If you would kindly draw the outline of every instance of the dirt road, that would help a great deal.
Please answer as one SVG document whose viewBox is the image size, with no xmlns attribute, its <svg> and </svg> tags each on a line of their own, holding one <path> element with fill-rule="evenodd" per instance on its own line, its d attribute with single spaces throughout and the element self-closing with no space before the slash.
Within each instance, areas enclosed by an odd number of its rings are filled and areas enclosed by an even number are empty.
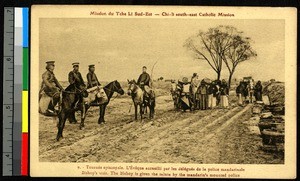
<svg viewBox="0 0 300 181">
<path fill-rule="evenodd" d="M 244 107 L 232 106 L 227 109 L 217 109 L 201 111 L 187 112 L 178 112 L 174 111 L 171 96 L 167 95 L 162 95 L 157 98 L 157 103 L 155 119 L 153 121 L 147 119 L 143 122 L 134 120 L 133 109 L 129 112 L 131 101 L 129 97 L 123 96 L 112 101 L 108 106 L 105 125 L 98 125 L 98 108 L 94 107 L 88 113 L 84 130 L 79 130 L 79 124 L 71 124 L 67 122 L 64 131 L 64 138 L 57 143 L 55 139 L 57 131 L 56 125 L 58 120 L 40 115 L 39 134 L 39 147 L 40 161 L 55 162 L 136 162 L 159 163 L 231 163 L 231 164 L 242 163 L 253 164 L 280 163 L 284 162 L 283 158 L 270 153 L 266 153 L 260 149 L 261 141 L 259 135 L 250 132 L 246 123 L 251 118 L 251 105 Z"/>
</svg>

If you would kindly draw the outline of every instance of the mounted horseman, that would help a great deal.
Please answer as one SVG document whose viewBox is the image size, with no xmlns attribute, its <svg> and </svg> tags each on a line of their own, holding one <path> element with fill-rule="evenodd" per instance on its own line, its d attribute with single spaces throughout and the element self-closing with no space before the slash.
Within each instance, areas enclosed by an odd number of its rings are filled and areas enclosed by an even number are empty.
<svg viewBox="0 0 300 181">
<path fill-rule="evenodd" d="M 55 61 L 47 61 L 46 64 L 46 70 L 47 71 L 42 74 L 42 83 L 41 88 L 39 92 L 40 109 L 40 113 L 47 114 L 56 115 L 57 110 L 55 110 L 55 106 L 59 103 L 60 97 L 60 92 L 64 90 L 57 79 L 56 78 L 54 72 L 55 65 Z M 40 104 L 43 100 L 45 104 Z M 41 98 L 45 97 L 45 99 Z M 51 99 L 46 99 L 49 98 Z"/>
<path fill-rule="evenodd" d="M 145 110 L 147 110 L 147 107 L 149 107 L 150 111 L 150 119 L 152 119 L 154 115 L 155 101 L 155 94 L 152 88 L 151 87 L 151 78 L 149 74 L 147 72 L 147 67 L 145 66 L 143 66 L 142 71 L 142 75 L 141 73 L 136 83 L 134 80 L 130 81 L 128 80 L 129 87 L 128 91 L 128 95 L 131 95 L 134 103 L 135 109 L 135 119 L 137 119 L 137 106 L 141 106 L 140 107 L 141 120 L 143 118 L 142 116 Z M 140 89 L 141 89 L 143 93 L 144 94 L 140 95 L 139 90 Z"/>
<path fill-rule="evenodd" d="M 141 73 L 138 79 L 137 83 L 141 88 L 144 92 L 150 94 L 150 83 L 151 79 L 149 74 L 147 72 L 147 67 L 145 66 L 143 66 L 142 71 L 142 75 Z"/>
<path fill-rule="evenodd" d="M 79 64 L 78 62 L 74 62 L 73 64 L 72 62 L 73 70 L 69 72 L 68 76 L 68 80 L 70 84 L 70 85 L 74 85 L 74 87 L 85 86 L 85 84 L 80 72 L 79 71 Z M 69 118 L 70 123 L 77 123 L 77 120 L 75 118 L 75 110 L 78 109 L 78 105 L 83 102 L 83 96 L 80 94 L 78 94 L 78 100 L 75 104 L 73 108 L 74 108 L 74 113 L 69 115 L 71 116 Z"/>
<path fill-rule="evenodd" d="M 95 73 L 95 65 L 93 64 L 91 65 L 89 65 L 89 72 L 87 74 L 87 87 L 88 89 L 96 86 L 101 86 L 100 82 L 99 82 L 97 77 Z"/>
<path fill-rule="evenodd" d="M 71 86 L 73 84 L 79 85 L 80 84 L 84 84 L 84 81 L 82 77 L 80 72 L 79 71 L 79 63 L 77 62 L 73 63 L 72 62 L 73 68 L 73 70 L 69 72 L 68 76 L 68 80 Z"/>
<path fill-rule="evenodd" d="M 154 118 L 152 116 L 154 115 L 155 99 L 155 94 L 153 89 L 152 88 L 152 82 L 151 77 L 147 72 L 147 68 L 148 67 L 144 66 L 142 68 L 142 73 L 139 77 L 137 83 L 141 88 L 143 90 L 144 94 L 143 111 L 146 110 L 147 112 L 147 107 L 149 107 L 150 111 L 150 118 Z"/>
</svg>

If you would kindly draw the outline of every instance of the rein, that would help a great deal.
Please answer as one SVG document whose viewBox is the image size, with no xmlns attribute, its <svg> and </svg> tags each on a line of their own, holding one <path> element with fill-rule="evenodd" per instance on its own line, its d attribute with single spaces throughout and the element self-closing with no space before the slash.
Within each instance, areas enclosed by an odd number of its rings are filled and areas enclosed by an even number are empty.
<svg viewBox="0 0 300 181">
<path fill-rule="evenodd" d="M 137 92 L 138 86 L 136 84 L 132 83 L 131 85 L 134 85 L 134 88 L 130 91 L 132 91 L 131 95 L 136 94 L 137 94 Z"/>
<path fill-rule="evenodd" d="M 117 92 L 121 90 L 116 87 L 115 82 L 111 83 L 113 84 L 113 88 L 111 89 L 104 87 L 103 88 L 103 89 L 108 90 L 112 92 L 116 92 L 112 89 L 114 88 L 117 88 L 117 91 Z"/>
<path fill-rule="evenodd" d="M 85 89 L 82 90 L 78 88 L 74 85 L 75 89 L 75 91 L 75 92 L 63 90 L 62 92 L 70 94 L 81 94 L 84 90 Z M 76 91 L 77 89 L 79 92 Z"/>
<path fill-rule="evenodd" d="M 119 89 L 120 88 L 116 87 L 115 82 L 111 83 L 113 84 L 113 88 L 109 89 L 110 88 L 103 87 L 103 89 L 110 91 L 114 93 L 115 91 L 112 89 L 116 88 L 118 90 L 116 91 L 118 94 L 112 99 L 110 100 L 112 101 L 118 97 L 119 95 L 119 93 L 118 92 L 123 88 Z"/>
</svg>

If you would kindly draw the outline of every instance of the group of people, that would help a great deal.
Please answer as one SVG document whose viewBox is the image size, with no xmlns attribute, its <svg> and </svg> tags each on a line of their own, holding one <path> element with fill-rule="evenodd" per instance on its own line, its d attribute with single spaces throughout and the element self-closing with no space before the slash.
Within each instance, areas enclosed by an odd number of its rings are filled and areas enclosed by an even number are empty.
<svg viewBox="0 0 300 181">
<path fill-rule="evenodd" d="M 208 79 L 204 79 L 199 82 L 198 76 L 197 73 L 194 73 L 190 81 L 185 77 L 184 77 L 181 82 L 180 79 L 177 84 L 173 80 L 172 83 L 173 85 L 177 85 L 176 91 L 180 100 L 180 96 L 184 94 L 189 93 L 188 94 L 190 98 L 190 104 L 189 106 L 194 110 L 203 110 L 210 109 L 214 108 L 218 106 L 223 108 L 227 108 L 229 105 L 228 96 L 229 92 L 229 88 L 226 81 L 224 79 L 222 80 L 223 81 L 219 80 L 212 81 Z M 183 88 L 188 87 L 188 90 Z M 174 92 L 174 88 L 172 88 L 173 90 L 173 94 Z"/>
<path fill-rule="evenodd" d="M 185 96 L 190 98 L 189 105 L 188 105 L 191 109 L 196 110 L 201 110 L 212 109 L 216 107 L 225 108 L 229 108 L 229 86 L 225 79 L 221 80 L 216 80 L 212 81 L 206 78 L 199 81 L 197 73 L 194 73 L 190 81 L 185 76 L 182 80 L 179 80 L 176 84 L 175 80 L 172 80 L 172 86 L 171 91 L 175 104 L 179 104 L 182 103 L 181 98 Z M 255 99 L 255 101 L 262 101 L 262 86 L 261 81 L 258 81 L 255 86 L 253 79 L 250 81 L 241 81 L 239 85 L 237 86 L 236 90 L 236 94 L 238 98 L 238 105 L 242 106 L 246 103 L 253 103 Z"/>
<path fill-rule="evenodd" d="M 55 76 L 54 72 L 55 66 L 55 61 L 47 61 L 46 64 L 46 70 L 47 71 L 42 74 L 42 83 L 41 88 L 39 92 L 39 99 L 41 99 L 43 91 L 47 96 L 48 96 L 52 98 L 52 104 L 49 104 L 49 106 L 47 112 L 51 113 L 55 113 L 55 107 L 59 101 L 60 97 L 60 93 L 65 90 L 64 89 L 59 82 Z M 95 73 L 95 65 L 93 64 L 88 66 L 88 70 L 89 70 L 86 76 L 87 80 L 87 84 L 86 85 L 79 70 L 79 64 L 78 62 L 74 62 L 73 64 L 72 62 L 73 70 L 69 72 L 68 77 L 68 81 L 70 85 L 74 85 L 77 87 L 81 86 L 79 85 L 83 85 L 88 89 L 97 86 L 101 86 L 101 85 Z M 151 89 L 151 80 L 150 76 L 147 72 L 147 67 L 143 65 L 142 72 L 139 77 L 137 83 L 142 89 L 145 93 L 149 93 Z"/>
<path fill-rule="evenodd" d="M 47 61 L 46 64 L 46 70 L 47 71 L 42 74 L 42 83 L 40 91 L 40 99 L 41 97 L 41 93 L 43 92 L 48 96 L 52 98 L 52 104 L 49 104 L 48 110 L 47 111 L 51 113 L 55 112 L 54 108 L 57 104 L 58 103 L 60 98 L 60 93 L 65 90 L 64 89 L 59 82 L 55 76 L 54 72 L 55 66 L 55 61 Z M 72 63 L 73 69 L 73 70 L 69 72 L 68 76 L 68 80 L 70 85 L 76 85 L 74 86 L 85 85 L 87 89 L 96 86 L 101 86 L 101 85 L 95 73 L 95 65 L 89 65 L 89 71 L 87 74 L 87 84 L 86 86 L 79 70 L 79 62 L 74 62 L 76 63 Z"/>
<path fill-rule="evenodd" d="M 257 81 L 257 82 L 254 86 L 254 81 L 252 78 L 249 82 L 247 81 L 241 81 L 237 87 L 236 90 L 236 94 L 238 98 L 238 105 L 243 105 L 246 103 L 253 103 L 255 99 L 256 102 L 261 101 L 262 101 L 262 91 L 263 89 L 261 81 Z"/>
</svg>

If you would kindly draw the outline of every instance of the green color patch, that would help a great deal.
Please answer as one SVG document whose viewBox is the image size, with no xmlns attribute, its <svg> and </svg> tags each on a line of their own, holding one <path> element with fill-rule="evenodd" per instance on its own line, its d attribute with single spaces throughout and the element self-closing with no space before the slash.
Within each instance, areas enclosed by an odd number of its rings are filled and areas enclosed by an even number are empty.
<svg viewBox="0 0 300 181">
<path fill-rule="evenodd" d="M 23 90 L 28 90 L 28 65 L 29 67 L 28 62 L 28 48 L 23 48 Z"/>
</svg>

